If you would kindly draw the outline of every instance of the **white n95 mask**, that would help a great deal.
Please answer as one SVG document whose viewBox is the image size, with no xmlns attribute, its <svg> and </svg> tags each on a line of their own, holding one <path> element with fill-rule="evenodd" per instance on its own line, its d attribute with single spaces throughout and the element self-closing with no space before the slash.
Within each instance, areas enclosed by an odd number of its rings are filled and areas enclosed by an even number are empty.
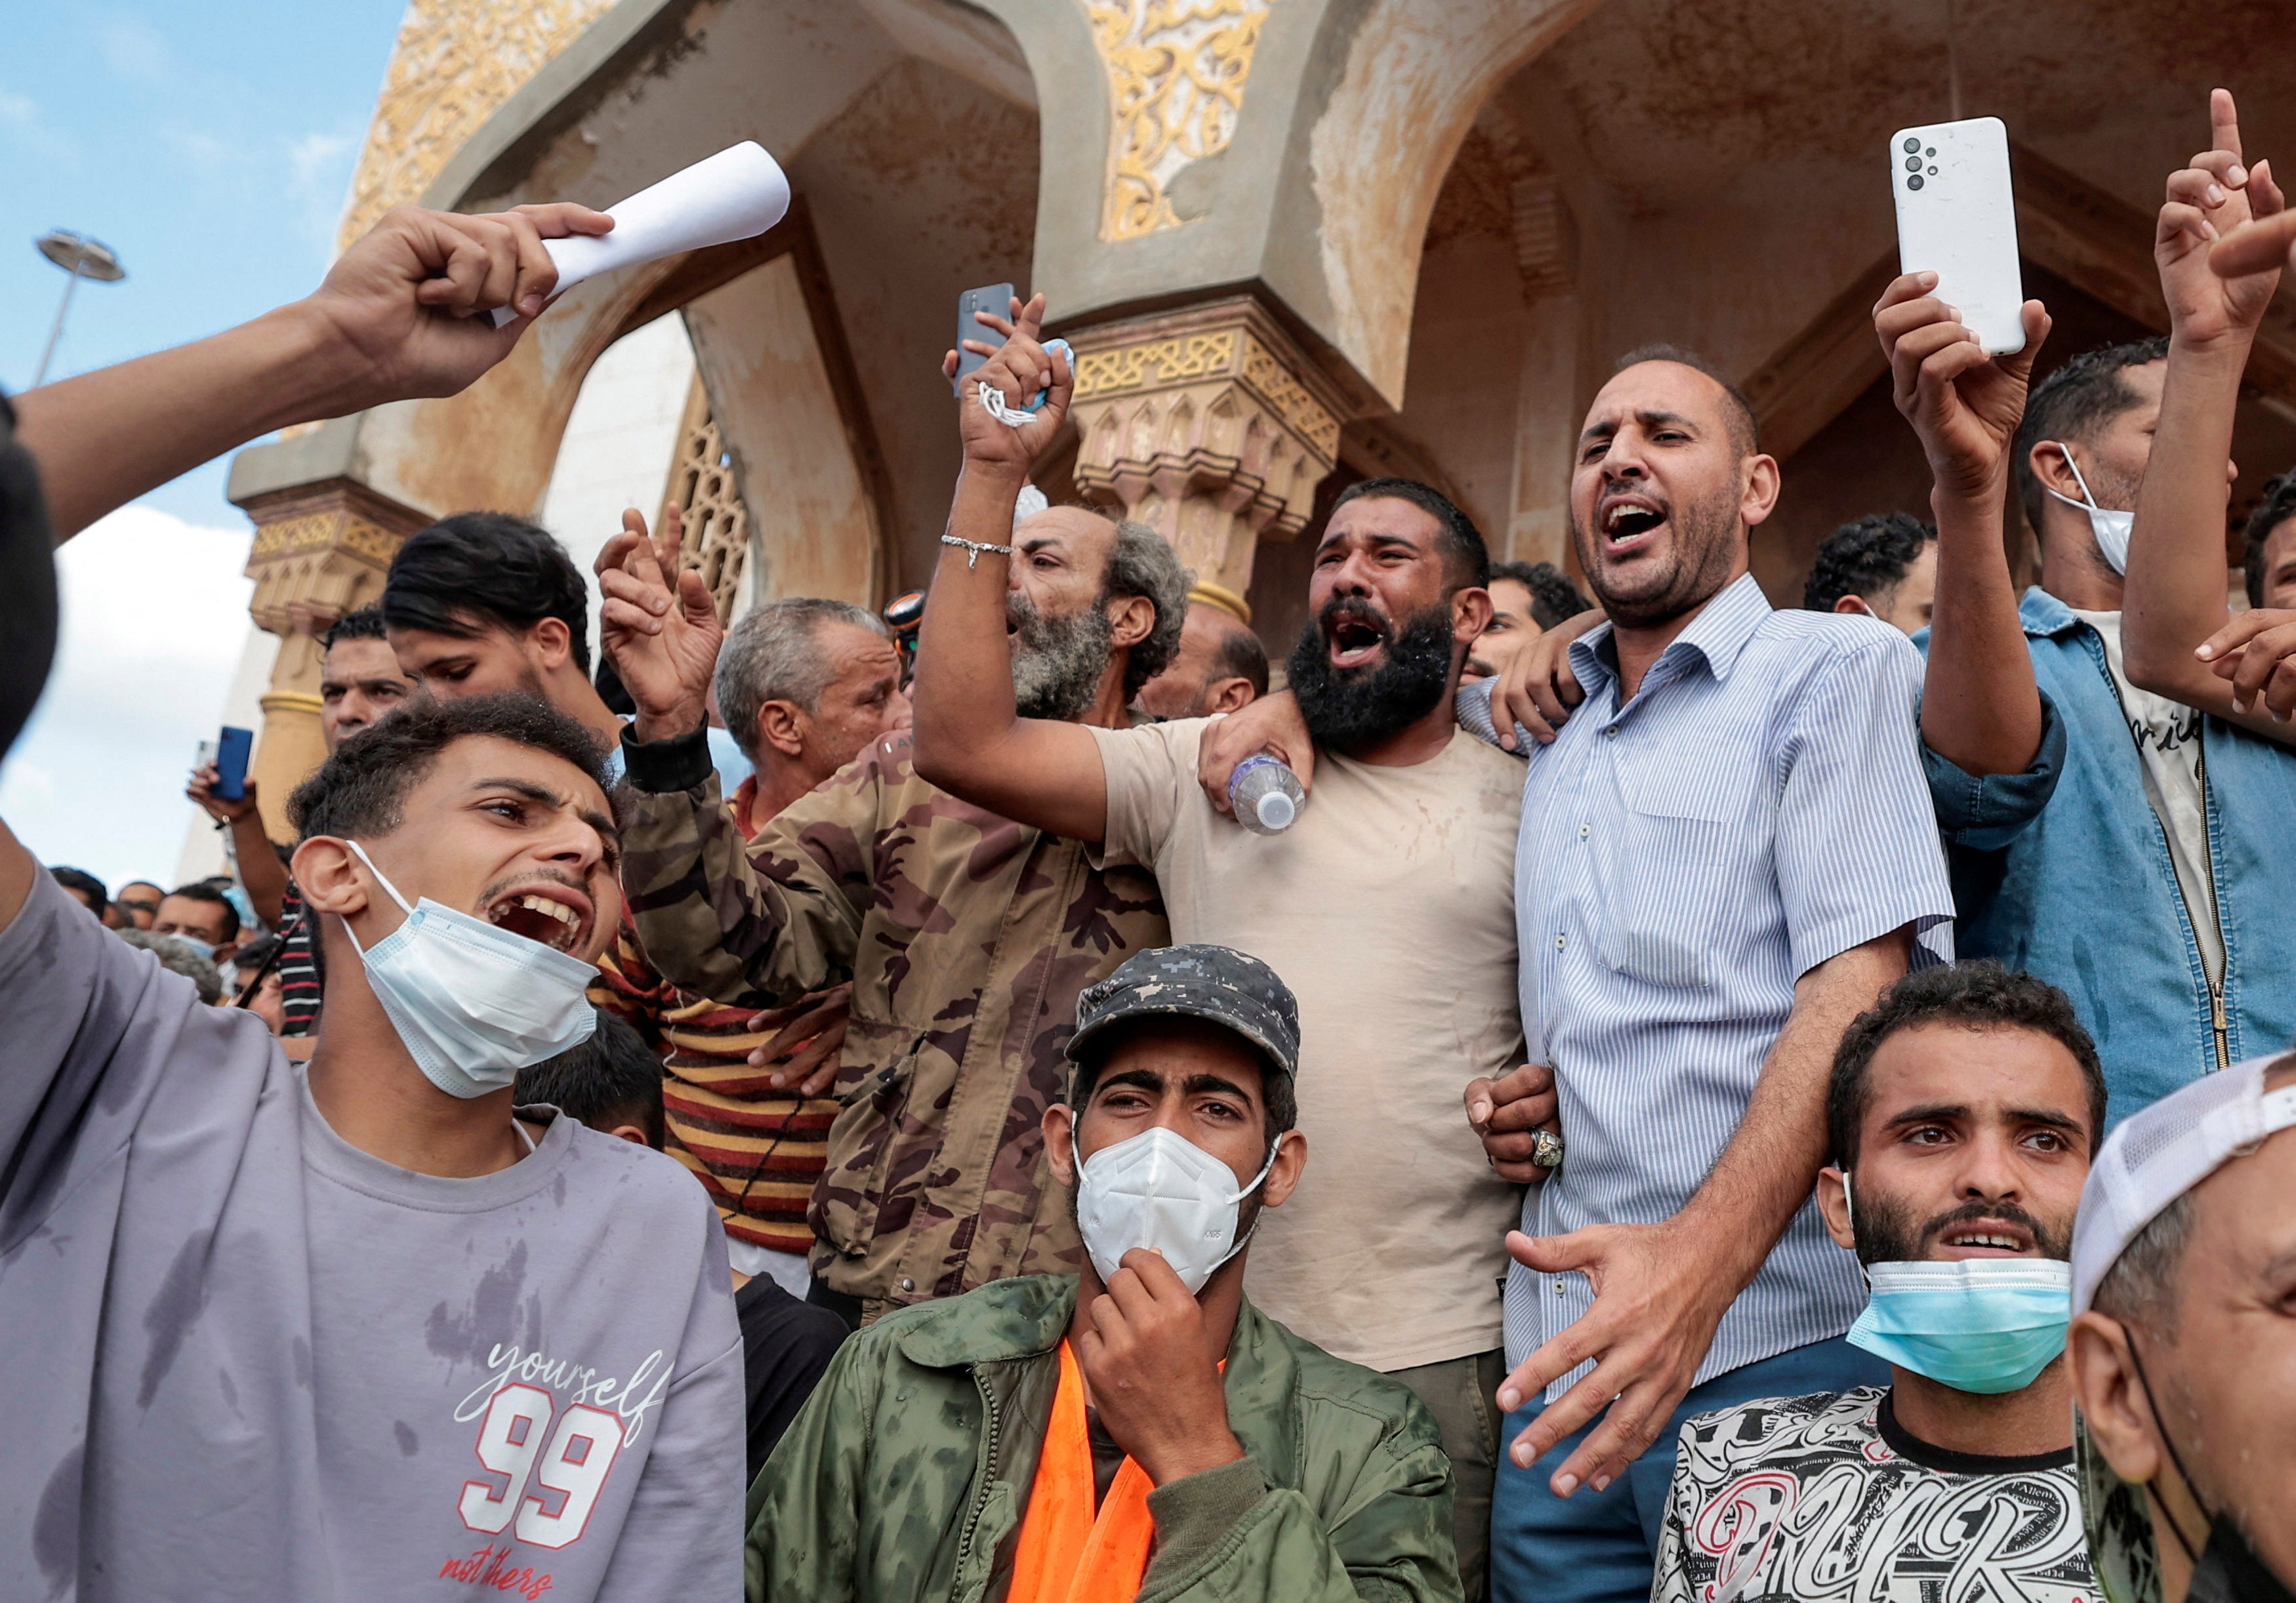
<svg viewBox="0 0 2296 1603">
<path fill-rule="evenodd" d="M 412 908 L 356 840 L 351 848 L 407 915 L 398 928 L 360 953 L 371 987 L 419 1068 L 438 1089 L 462 1099 L 476 1098 L 512 1084 L 519 1069 L 549 1059 L 586 1040 L 595 1031 L 595 1011 L 586 993 L 598 972 L 592 964 L 424 897 Z"/>
<path fill-rule="evenodd" d="M 2099 551 L 2116 574 L 2125 575 L 2134 519 L 2134 511 L 2110 511 L 2098 507 L 2068 446 L 2058 443 L 2083 498 L 2078 503 L 2051 488 L 2046 493 L 2068 505 L 2079 507 L 2087 512 Z"/>
<path fill-rule="evenodd" d="M 1245 1244 L 1235 1238 L 1241 1202 L 1261 1184 L 1270 1171 L 1281 1141 L 1256 1177 L 1239 1190 L 1229 1165 L 1160 1125 L 1103 1149 L 1080 1165 L 1076 1207 L 1083 1242 L 1103 1283 L 1113 1278 L 1126 1253 L 1138 1247 L 1157 1250 L 1193 1295 Z"/>
</svg>

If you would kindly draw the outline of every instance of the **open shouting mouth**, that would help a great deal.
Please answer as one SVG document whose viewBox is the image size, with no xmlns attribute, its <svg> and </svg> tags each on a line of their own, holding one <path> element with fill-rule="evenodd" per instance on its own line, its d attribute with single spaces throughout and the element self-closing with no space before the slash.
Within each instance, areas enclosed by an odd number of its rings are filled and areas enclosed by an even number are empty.
<svg viewBox="0 0 2296 1603">
<path fill-rule="evenodd" d="M 1659 531 L 1669 523 L 1669 510 L 1660 501 L 1638 492 L 1626 492 L 1606 498 L 1598 508 L 1597 523 L 1602 534 L 1601 551 L 1606 557 L 1621 558 L 1643 552 L 1655 544 Z"/>
<path fill-rule="evenodd" d="M 572 954 L 580 948 L 588 934 L 594 914 L 591 902 L 586 895 L 564 882 L 545 879 L 512 887 L 496 896 L 487 905 L 484 917 L 493 925 L 558 951 Z"/>
<path fill-rule="evenodd" d="M 1386 620 L 1362 604 L 1343 604 L 1324 613 L 1323 626 L 1329 663 L 1334 669 L 1349 670 L 1367 666 L 1379 657 L 1388 643 L 1391 630 Z"/>
</svg>

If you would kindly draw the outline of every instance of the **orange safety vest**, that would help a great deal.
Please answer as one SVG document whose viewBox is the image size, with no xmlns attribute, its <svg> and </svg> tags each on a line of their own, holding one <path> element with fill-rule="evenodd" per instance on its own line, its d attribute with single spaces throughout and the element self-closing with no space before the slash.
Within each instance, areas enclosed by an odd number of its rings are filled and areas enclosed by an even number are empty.
<svg viewBox="0 0 2296 1603">
<path fill-rule="evenodd" d="M 1147 1507 L 1151 1479 L 1132 1458 L 1126 1457 L 1095 1516 L 1095 1484 L 1081 1374 L 1066 1339 L 1059 1348 L 1059 1379 L 1049 1423 L 1021 1531 L 1009 1603 L 1103 1603 L 1136 1597 L 1148 1561 L 1155 1527 Z"/>
</svg>

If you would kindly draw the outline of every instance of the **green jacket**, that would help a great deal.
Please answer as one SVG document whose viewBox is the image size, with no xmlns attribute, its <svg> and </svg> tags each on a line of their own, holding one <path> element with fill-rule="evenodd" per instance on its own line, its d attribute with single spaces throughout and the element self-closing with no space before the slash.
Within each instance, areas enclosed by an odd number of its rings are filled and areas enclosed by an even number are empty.
<svg viewBox="0 0 2296 1603">
<path fill-rule="evenodd" d="M 1012 1279 L 889 1314 L 846 1343 L 750 1490 L 746 1562 L 750 1603 L 995 1603 L 1004 1597 L 1058 1379 L 1057 1349 L 1071 1319 L 1078 1281 L 1071 1274 Z M 1230 1427 L 1249 1456 L 1236 1463 L 1171 1482 L 1149 1494 L 1157 1542 L 1137 1596 L 1141 1603 L 1442 1603 L 1462 1598 L 1454 1546 L 1450 1468 L 1431 1416 L 1402 1385 L 1323 1352 L 1244 1302 L 1224 1370 Z"/>
</svg>

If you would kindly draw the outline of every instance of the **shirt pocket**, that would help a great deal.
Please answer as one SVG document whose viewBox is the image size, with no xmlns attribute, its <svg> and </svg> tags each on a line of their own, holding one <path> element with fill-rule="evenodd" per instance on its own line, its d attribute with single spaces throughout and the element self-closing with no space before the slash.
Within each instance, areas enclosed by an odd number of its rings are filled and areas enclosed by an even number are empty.
<svg viewBox="0 0 2296 1603">
<path fill-rule="evenodd" d="M 1744 888 L 1741 864 L 1747 841 L 1742 784 L 1696 764 L 1684 764 L 1660 773 L 1639 776 L 1622 814 L 1617 851 L 1608 855 L 1610 871 L 1596 955 L 1608 968 L 1647 983 L 1675 989 L 1712 986 L 1719 966 L 1734 960 L 1724 945 Z"/>
<path fill-rule="evenodd" d="M 891 1165 L 898 1150 L 909 1093 L 928 1033 L 911 1026 L 869 1019 L 856 1010 L 850 1018 L 840 1071 L 830 1093 L 840 1105 L 828 1133 L 825 1171 L 815 1191 L 808 1219 L 816 1234 L 838 1251 L 851 1257 L 865 1255 L 873 1243 Z"/>
</svg>

